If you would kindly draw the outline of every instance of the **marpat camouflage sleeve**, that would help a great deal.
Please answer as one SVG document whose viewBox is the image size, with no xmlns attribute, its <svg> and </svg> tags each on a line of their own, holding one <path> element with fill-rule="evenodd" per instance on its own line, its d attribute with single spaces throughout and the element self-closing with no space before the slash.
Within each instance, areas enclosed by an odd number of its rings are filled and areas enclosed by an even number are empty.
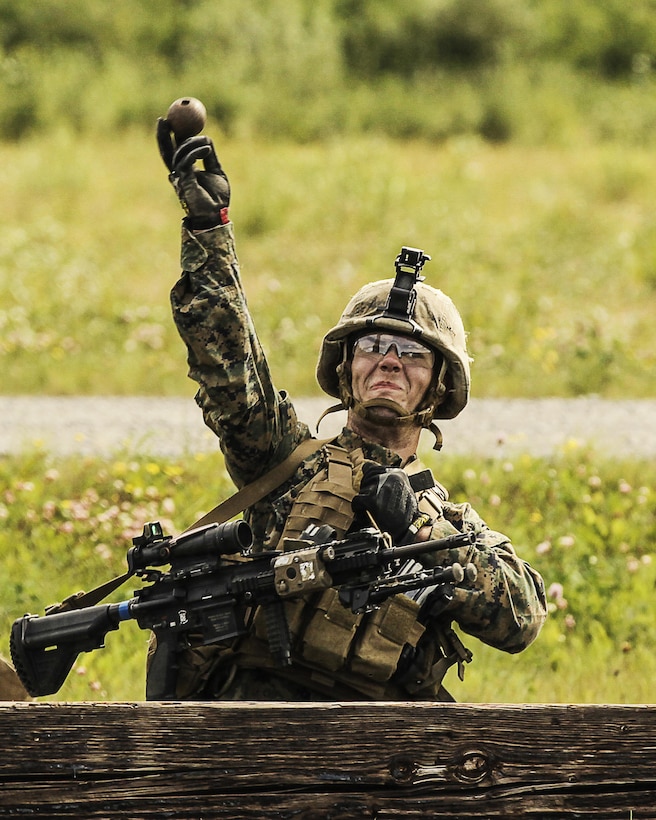
<svg viewBox="0 0 656 820">
<path fill-rule="evenodd" d="M 238 262 L 234 246 L 232 223 L 194 235 L 183 226 L 181 259 L 182 275 L 170 293 L 174 320 L 188 351 L 189 376 L 200 385 L 195 399 L 203 412 L 205 423 L 219 437 L 227 468 L 235 484 L 240 487 L 259 477 L 288 456 L 300 441 L 310 436 L 307 426 L 298 422 L 293 406 L 284 393 L 277 392 L 273 384 L 266 359 L 252 322 L 241 283 Z"/>
<path fill-rule="evenodd" d="M 440 538 L 458 532 L 475 532 L 476 543 L 468 547 L 433 553 L 431 563 L 440 564 L 460 563 L 464 566 L 470 562 L 477 568 L 477 578 L 471 588 L 457 587 L 449 612 L 463 631 L 498 649 L 511 653 L 522 651 L 537 637 L 545 620 L 547 612 L 543 579 L 530 565 L 519 557 L 506 536 L 490 529 L 468 503 L 457 504 L 445 502 L 442 516 L 434 523 L 431 538 Z"/>
</svg>

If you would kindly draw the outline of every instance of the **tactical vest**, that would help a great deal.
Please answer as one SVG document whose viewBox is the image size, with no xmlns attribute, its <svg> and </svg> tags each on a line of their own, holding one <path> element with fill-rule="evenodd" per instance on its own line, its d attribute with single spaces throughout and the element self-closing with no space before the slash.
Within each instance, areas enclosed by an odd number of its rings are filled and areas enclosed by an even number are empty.
<svg viewBox="0 0 656 820">
<path fill-rule="evenodd" d="M 320 593 L 285 601 L 285 608 L 292 641 L 293 675 L 296 681 L 302 669 L 309 687 L 318 687 L 324 691 L 337 684 L 350 688 L 367 697 L 379 699 L 391 694 L 390 683 L 404 650 L 415 649 L 426 628 L 417 622 L 418 604 L 409 597 L 397 595 L 387 600 L 374 613 L 354 614 L 340 603 L 337 590 L 332 588 Z M 335 530 L 337 538 L 342 538 L 353 522 L 352 501 L 359 488 L 364 460 L 361 449 L 349 452 L 334 445 L 324 445 L 325 465 L 300 492 L 292 508 L 280 541 L 283 549 L 296 547 L 295 541 L 309 524 L 327 524 Z M 259 611 L 255 617 L 253 634 L 244 640 L 237 650 L 236 663 L 246 667 L 274 667 L 267 647 L 264 615 Z M 433 519 L 441 513 L 446 491 L 438 485 L 421 491 L 418 500 L 420 510 Z M 422 466 L 416 461 L 408 472 L 415 472 Z"/>
</svg>

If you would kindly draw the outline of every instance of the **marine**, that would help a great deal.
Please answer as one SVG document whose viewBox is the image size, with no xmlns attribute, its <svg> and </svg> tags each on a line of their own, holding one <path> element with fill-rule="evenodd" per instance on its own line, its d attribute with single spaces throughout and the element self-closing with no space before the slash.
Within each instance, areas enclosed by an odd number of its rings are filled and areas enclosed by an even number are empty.
<svg viewBox="0 0 656 820">
<path fill-rule="evenodd" d="M 289 549 L 310 525 L 328 525 L 338 536 L 372 524 L 390 535 L 395 543 L 435 539 L 457 532 L 475 532 L 473 546 L 427 554 L 421 560 L 427 567 L 458 563 L 475 567 L 475 579 L 457 589 L 451 602 L 430 609 L 430 590 L 417 596 L 398 594 L 376 612 L 355 616 L 339 604 L 333 589 L 285 604 L 293 639 L 293 665 L 287 670 L 276 669 L 268 652 L 261 617 L 255 617 L 249 636 L 227 646 L 206 646 L 192 640 L 178 657 L 178 696 L 183 699 L 318 700 L 322 699 L 373 700 L 451 699 L 441 683 L 448 667 L 472 659 L 454 627 L 506 653 L 521 652 L 535 640 L 546 617 L 544 585 L 539 573 L 518 556 L 508 536 L 491 529 L 468 503 L 452 503 L 448 492 L 417 459 L 421 430 L 431 430 L 439 450 L 442 437 L 435 420 L 454 418 L 467 404 L 470 392 L 470 363 L 462 320 L 450 297 L 423 281 L 422 269 L 429 257 L 419 249 L 404 247 L 394 262 L 395 277 L 375 280 L 356 293 L 322 341 L 316 373 L 320 387 L 348 412 L 345 428 L 332 440 L 318 440 L 297 417 L 291 397 L 275 386 L 245 298 L 229 212 L 230 186 L 211 139 L 202 134 L 177 142 L 167 119 L 157 121 L 158 146 L 185 214 L 182 225 L 180 277 L 171 290 L 172 317 L 186 347 L 190 378 L 198 384 L 196 399 L 206 424 L 218 438 L 228 472 L 237 488 L 257 486 L 279 465 L 301 453 L 287 478 L 243 510 L 258 550 Z"/>
</svg>

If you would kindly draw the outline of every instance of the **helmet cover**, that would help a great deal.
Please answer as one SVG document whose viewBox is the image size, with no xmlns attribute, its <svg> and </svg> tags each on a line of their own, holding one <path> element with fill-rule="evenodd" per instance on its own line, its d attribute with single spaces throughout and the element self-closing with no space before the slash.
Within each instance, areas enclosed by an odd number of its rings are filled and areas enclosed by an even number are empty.
<svg viewBox="0 0 656 820">
<path fill-rule="evenodd" d="M 447 419 L 456 417 L 468 403 L 470 383 L 470 359 L 466 349 L 466 335 L 460 315 L 451 299 L 440 290 L 420 281 L 413 285 L 416 296 L 411 303 L 411 314 L 406 317 L 392 314 L 386 309 L 395 280 L 387 279 L 368 283 L 356 293 L 348 303 L 336 325 L 323 338 L 316 374 L 319 384 L 328 395 L 343 399 L 340 384 L 339 368 L 345 359 L 345 351 L 349 341 L 364 333 L 389 332 L 416 338 L 436 352 L 437 356 L 444 359 L 446 366 L 443 379 L 445 391 L 443 397 L 427 396 L 428 404 L 435 404 L 431 418 Z M 439 384 L 434 384 L 432 391 L 439 389 Z M 432 419 L 426 419 L 426 427 Z"/>
</svg>

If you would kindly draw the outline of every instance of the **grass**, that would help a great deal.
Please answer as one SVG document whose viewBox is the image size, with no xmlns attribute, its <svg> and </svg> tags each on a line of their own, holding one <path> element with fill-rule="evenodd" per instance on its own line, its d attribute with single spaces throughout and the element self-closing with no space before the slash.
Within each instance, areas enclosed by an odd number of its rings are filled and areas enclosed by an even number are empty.
<svg viewBox="0 0 656 820">
<path fill-rule="evenodd" d="M 519 553 L 542 573 L 548 590 L 550 616 L 537 642 L 518 656 L 508 656 L 463 636 L 475 658 L 461 684 L 450 671 L 446 685 L 460 702 L 530 702 L 653 703 L 653 679 L 656 669 L 653 648 L 656 637 L 652 604 L 656 580 L 654 498 L 656 466 L 638 461 L 609 461 L 573 445 L 549 459 L 520 456 L 511 461 L 475 460 L 426 454 L 436 475 L 450 490 L 454 500 L 469 500 L 492 527 L 510 535 Z M 125 452 L 108 461 L 75 458 L 58 460 L 36 450 L 0 459 L 0 549 L 4 557 L 0 588 L 0 653 L 7 655 L 10 623 L 25 612 L 42 613 L 45 606 L 81 589 L 88 589 L 124 571 L 126 551 L 146 520 L 160 520 L 166 533 L 178 533 L 232 490 L 219 456 L 190 456 L 183 460 L 159 460 Z M 147 635 L 129 621 L 107 636 L 106 649 L 83 654 L 55 700 L 141 700 L 144 694 L 144 670 Z M 111 598 L 115 601 L 130 597 L 136 584 L 129 582 Z"/>
<path fill-rule="evenodd" d="M 594 393 L 613 398 L 653 396 L 656 292 L 656 230 L 652 201 L 656 172 L 649 149 L 612 142 L 543 147 L 512 144 L 493 146 L 468 137 L 437 143 L 370 136 L 346 137 L 303 145 L 223 137 L 217 123 L 209 126 L 233 185 L 233 214 L 248 299 L 279 386 L 296 395 L 315 395 L 314 366 L 322 334 L 336 321 L 349 295 L 368 280 L 393 275 L 393 260 L 403 244 L 424 248 L 432 257 L 425 276 L 455 299 L 469 329 L 475 396 L 567 396 Z M 179 209 L 150 134 L 139 129 L 96 137 L 74 136 L 65 130 L 0 147 L 4 196 L 0 208 L 0 358 L 4 393 L 63 394 L 188 394 L 193 389 L 185 377 L 184 351 L 168 312 L 168 290 L 179 274 Z"/>
</svg>

